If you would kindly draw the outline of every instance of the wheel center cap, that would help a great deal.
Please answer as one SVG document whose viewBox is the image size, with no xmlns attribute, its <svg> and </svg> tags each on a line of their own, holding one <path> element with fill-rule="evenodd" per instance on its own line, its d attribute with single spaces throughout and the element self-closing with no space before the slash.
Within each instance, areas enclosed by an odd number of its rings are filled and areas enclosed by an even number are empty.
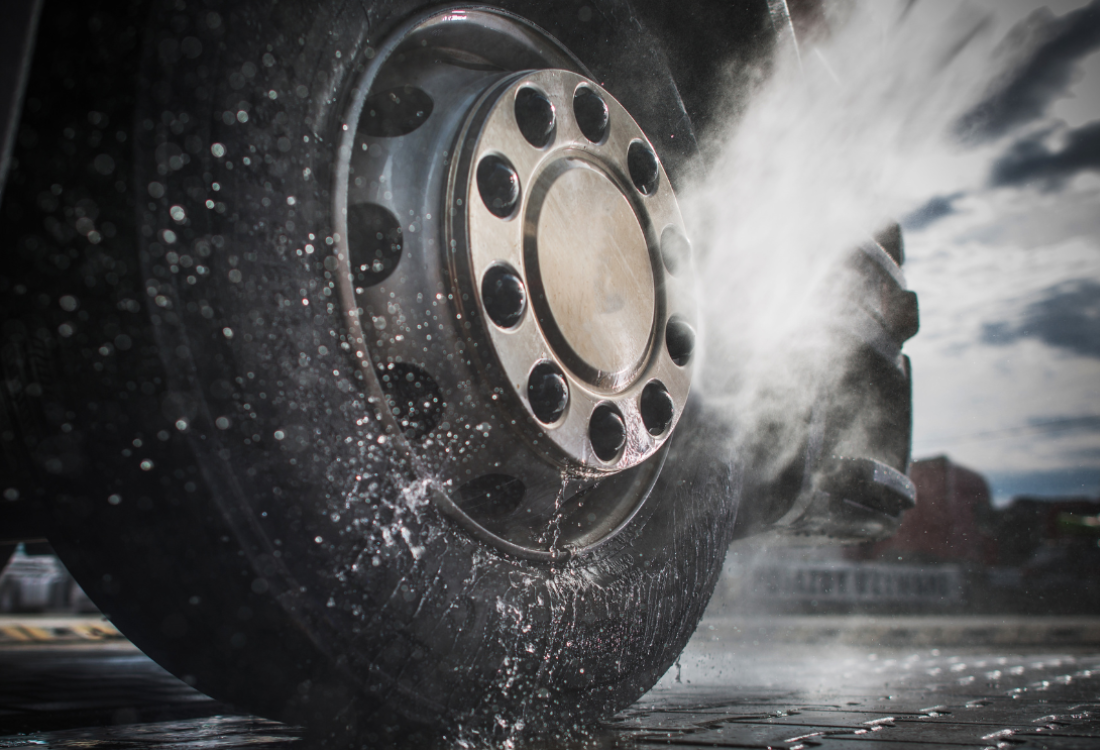
<svg viewBox="0 0 1100 750">
<path fill-rule="evenodd" d="M 568 347 L 589 366 L 604 373 L 616 373 L 633 368 L 645 354 L 654 323 L 655 299 L 654 277 L 648 247 L 635 212 L 618 187 L 602 173 L 578 160 L 551 182 L 537 216 L 537 262 L 539 278 L 550 312 Z"/>
</svg>

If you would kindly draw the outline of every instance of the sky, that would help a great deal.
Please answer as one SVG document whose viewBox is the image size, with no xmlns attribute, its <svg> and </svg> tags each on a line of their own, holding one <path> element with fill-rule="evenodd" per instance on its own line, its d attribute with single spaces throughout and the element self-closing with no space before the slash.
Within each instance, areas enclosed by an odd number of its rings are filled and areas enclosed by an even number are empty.
<svg viewBox="0 0 1100 750">
<path fill-rule="evenodd" d="M 933 195 L 902 218 L 906 232 L 908 281 L 921 300 L 921 333 L 906 346 L 914 369 L 914 458 L 943 454 L 985 475 L 998 505 L 1019 494 L 1100 496 L 1100 2 L 1008 3 L 996 6 L 1000 24 L 1008 29 L 999 48 L 1011 50 L 1012 59 L 956 123 L 953 134 L 961 167 L 957 189 Z"/>
</svg>

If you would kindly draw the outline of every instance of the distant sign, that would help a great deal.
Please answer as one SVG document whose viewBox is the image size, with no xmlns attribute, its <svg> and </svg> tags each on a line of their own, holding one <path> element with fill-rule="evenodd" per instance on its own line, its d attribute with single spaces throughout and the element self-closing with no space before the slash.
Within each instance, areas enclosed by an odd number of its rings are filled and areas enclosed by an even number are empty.
<svg viewBox="0 0 1100 750">
<path fill-rule="evenodd" d="M 946 603 L 962 601 L 962 578 L 960 569 L 953 565 L 925 566 L 860 563 L 826 562 L 822 563 L 771 564 L 753 568 L 751 575 L 751 587 L 754 597 L 790 601 L 827 601 L 851 603 L 864 602 Z"/>
</svg>

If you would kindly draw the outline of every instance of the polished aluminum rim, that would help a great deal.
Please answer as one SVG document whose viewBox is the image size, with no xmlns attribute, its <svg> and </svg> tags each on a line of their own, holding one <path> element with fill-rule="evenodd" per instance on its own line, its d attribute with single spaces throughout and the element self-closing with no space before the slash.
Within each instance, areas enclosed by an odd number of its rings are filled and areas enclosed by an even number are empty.
<svg viewBox="0 0 1100 750">
<path fill-rule="evenodd" d="M 442 509 L 478 537 L 516 556 L 554 560 L 607 542 L 637 514 L 658 472 L 665 448 L 688 395 L 694 338 L 690 250 L 673 190 L 651 144 L 627 111 L 554 39 L 522 19 L 494 9 L 461 7 L 436 12 L 408 22 L 376 50 L 353 91 L 337 165 L 335 254 L 324 265 L 335 281 L 349 330 L 347 349 L 364 373 L 371 402 L 414 479 L 426 484 Z"/>
</svg>

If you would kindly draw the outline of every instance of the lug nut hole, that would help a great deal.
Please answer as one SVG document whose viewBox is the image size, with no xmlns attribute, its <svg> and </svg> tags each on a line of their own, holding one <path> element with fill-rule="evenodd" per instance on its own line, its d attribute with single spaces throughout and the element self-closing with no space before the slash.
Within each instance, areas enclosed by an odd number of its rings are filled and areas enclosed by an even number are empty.
<svg viewBox="0 0 1100 750">
<path fill-rule="evenodd" d="M 673 419 L 675 411 L 675 406 L 672 398 L 663 384 L 658 381 L 653 381 L 646 385 L 641 396 L 639 406 L 643 422 L 648 432 L 654 436 L 659 436 L 667 430 Z"/>
<path fill-rule="evenodd" d="M 398 137 L 412 132 L 421 126 L 429 117 L 433 109 L 433 101 L 427 93 L 418 88 L 410 86 L 402 86 L 369 96 L 365 101 L 360 128 L 362 133 L 370 137 Z"/>
<path fill-rule="evenodd" d="M 526 307 L 526 290 L 523 282 L 511 268 L 504 266 L 493 266 L 484 274 L 481 291 L 484 307 L 490 319 L 501 328 L 512 328 L 522 320 Z"/>
<path fill-rule="evenodd" d="M 478 166 L 476 176 L 479 192 L 485 205 L 491 213 L 500 218 L 506 218 L 512 215 L 520 198 L 520 185 L 518 175 L 513 167 L 504 159 L 495 155 L 489 155 L 482 159 Z"/>
<path fill-rule="evenodd" d="M 555 364 L 548 362 L 541 362 L 531 372 L 527 385 L 528 400 L 537 419 L 544 424 L 551 424 L 557 421 L 565 411 L 569 401 L 569 390 L 565 376 Z"/>
<path fill-rule="evenodd" d="M 677 366 L 685 366 L 691 359 L 695 344 L 695 331 L 688 323 L 679 318 L 672 318 L 667 322 L 665 337 L 666 348 L 671 359 Z"/>
<path fill-rule="evenodd" d="M 379 367 L 378 377 L 390 410 L 408 441 L 418 441 L 423 439 L 440 423 L 445 406 L 439 386 L 422 368 L 405 363 L 393 363 Z"/>
<path fill-rule="evenodd" d="M 519 90 L 516 96 L 514 110 L 516 121 L 521 133 L 530 144 L 537 148 L 543 148 L 549 143 L 554 133 L 555 125 L 555 108 L 551 101 L 541 92 L 533 88 L 527 87 Z"/>
<path fill-rule="evenodd" d="M 401 257 L 403 240 L 401 226 L 392 213 L 377 204 L 367 203 L 349 206 L 347 213 L 349 264 L 354 277 L 353 282 L 356 287 L 368 287 L 382 282 L 395 270 Z"/>
<path fill-rule="evenodd" d="M 589 426 L 589 437 L 594 451 L 599 459 L 606 462 L 614 458 L 624 446 L 626 439 L 626 430 L 625 423 L 621 415 L 610 405 L 602 404 L 593 411 Z"/>
<path fill-rule="evenodd" d="M 664 266 L 669 273 L 675 276 L 682 270 L 687 268 L 691 255 L 691 247 L 690 243 L 680 230 L 674 226 L 669 226 L 663 231 L 661 239 L 661 253 Z"/>
<path fill-rule="evenodd" d="M 573 101 L 574 116 L 581 131 L 588 140 L 594 143 L 598 143 L 604 140 L 608 130 L 609 118 L 609 111 L 607 105 L 599 94 L 588 88 L 582 87 L 575 93 Z"/>
<path fill-rule="evenodd" d="M 639 141 L 635 141 L 628 149 L 628 169 L 632 180 L 636 188 L 644 195 L 650 195 L 657 191 L 659 175 L 658 161 L 655 154 L 649 146 Z"/>
</svg>

